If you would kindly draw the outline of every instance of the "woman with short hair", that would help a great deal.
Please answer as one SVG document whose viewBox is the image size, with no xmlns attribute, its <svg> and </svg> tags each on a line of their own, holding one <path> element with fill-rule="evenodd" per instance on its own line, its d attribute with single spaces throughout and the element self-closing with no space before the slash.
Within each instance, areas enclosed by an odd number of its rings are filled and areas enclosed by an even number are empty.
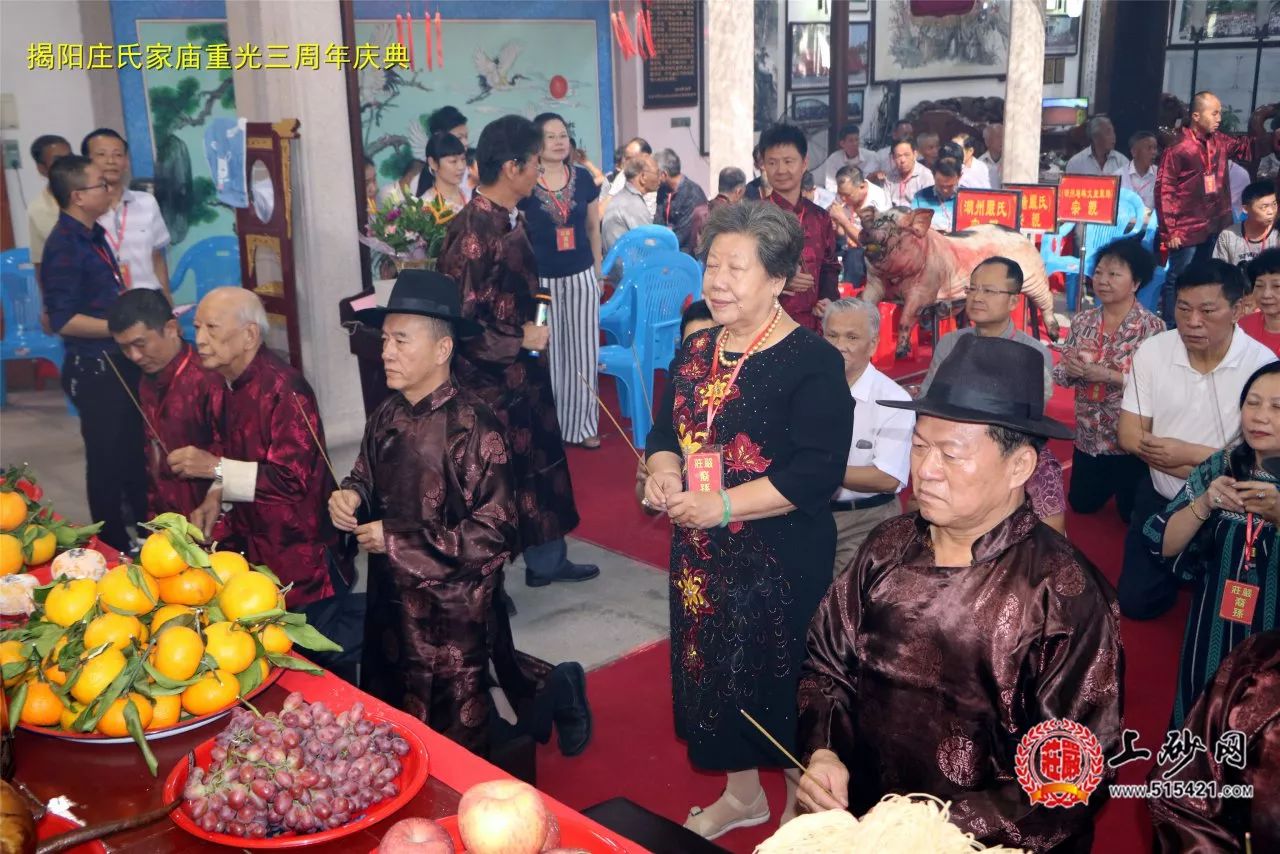
<svg viewBox="0 0 1280 854">
<path fill-rule="evenodd" d="M 671 656 L 676 729 L 698 769 L 728 772 L 725 792 L 712 806 L 692 808 L 685 826 L 708 838 L 767 821 L 770 813 L 757 769 L 788 767 L 788 762 L 738 712 L 745 709 L 788 748 L 795 749 L 798 679 L 808 623 L 829 583 L 835 551 L 835 528 L 828 502 L 842 478 L 851 441 L 853 407 L 837 350 L 787 316 L 777 299 L 798 266 L 805 239 L 795 216 L 771 204 L 748 202 L 716 209 L 707 220 L 699 250 L 706 264 L 702 293 L 718 326 L 692 334 L 675 360 L 654 427 L 646 442 L 649 473 L 642 503 L 667 515 L 675 526 L 671 549 Z M 787 815 L 794 811 L 796 778 L 788 777 Z"/>
</svg>

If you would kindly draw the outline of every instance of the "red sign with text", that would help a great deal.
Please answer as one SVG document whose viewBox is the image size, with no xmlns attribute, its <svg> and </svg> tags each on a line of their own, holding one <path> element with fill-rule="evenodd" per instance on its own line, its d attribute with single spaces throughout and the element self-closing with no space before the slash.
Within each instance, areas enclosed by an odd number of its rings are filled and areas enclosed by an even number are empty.
<svg viewBox="0 0 1280 854">
<path fill-rule="evenodd" d="M 1120 182 L 1120 176 L 1063 175 L 1058 186 L 1058 202 L 1057 217 L 1058 221 L 1114 225 L 1117 219 Z"/>
<path fill-rule="evenodd" d="M 965 188 L 957 191 L 953 230 L 957 232 L 982 224 L 995 224 L 1002 225 L 1014 230 L 1018 229 L 1020 196 L 1015 192 L 1000 190 L 982 190 Z"/>
<path fill-rule="evenodd" d="M 1043 232 L 1056 230 L 1057 222 L 1057 187 L 1052 185 L 1026 184 L 1006 184 L 1004 188 L 1018 192 L 1021 198 L 1020 229 L 1025 232 Z"/>
</svg>

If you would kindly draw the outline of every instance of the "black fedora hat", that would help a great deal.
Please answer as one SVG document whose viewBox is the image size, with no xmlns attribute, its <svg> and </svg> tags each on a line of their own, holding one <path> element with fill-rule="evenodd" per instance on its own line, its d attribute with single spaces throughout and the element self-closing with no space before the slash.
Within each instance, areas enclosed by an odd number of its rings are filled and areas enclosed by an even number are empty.
<svg viewBox="0 0 1280 854">
<path fill-rule="evenodd" d="M 450 322 L 457 336 L 461 338 L 471 337 L 481 332 L 481 327 L 472 320 L 464 318 L 461 313 L 459 287 L 451 278 L 435 271 L 422 269 L 407 269 L 400 272 L 396 279 L 386 307 L 365 309 L 356 313 L 356 320 L 379 329 L 388 314 L 408 314 L 442 319 Z"/>
<path fill-rule="evenodd" d="M 920 415 L 930 415 L 946 420 L 997 425 L 1040 437 L 1070 439 L 1075 433 L 1070 427 L 1044 416 L 1044 361 L 1042 355 L 1030 346 L 1010 339 L 972 335 L 961 335 L 950 355 L 940 365 L 927 393 L 917 400 L 905 401 L 879 400 L 879 404 L 887 407 L 911 410 Z"/>
</svg>

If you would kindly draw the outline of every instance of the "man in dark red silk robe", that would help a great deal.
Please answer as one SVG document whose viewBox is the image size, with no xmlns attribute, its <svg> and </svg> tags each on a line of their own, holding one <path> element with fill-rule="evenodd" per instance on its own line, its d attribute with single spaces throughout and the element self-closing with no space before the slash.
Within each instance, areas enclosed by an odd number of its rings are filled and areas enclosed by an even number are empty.
<svg viewBox="0 0 1280 854">
<path fill-rule="evenodd" d="M 546 362 L 532 353 L 546 349 L 549 338 L 546 326 L 535 325 L 538 285 L 536 261 L 515 203 L 531 194 L 538 177 L 537 156 L 542 140 L 534 124 L 518 116 L 506 116 L 488 124 L 481 135 L 476 154 L 482 183 L 466 207 L 451 221 L 436 268 L 454 280 L 460 288 L 463 316 L 481 326 L 480 334 L 459 344 L 453 371 L 459 386 L 476 394 L 492 409 L 504 426 L 515 481 L 520 543 L 526 562 L 526 583 L 539 587 L 554 581 L 582 581 L 599 575 L 598 566 L 572 564 L 566 557 L 564 538 L 579 522 Z"/>
<path fill-rule="evenodd" d="M 1121 738 L 1122 658 L 1115 593 L 1102 576 L 1065 538 L 1039 521 L 1025 500 L 1024 486 L 1036 467 L 1036 447 L 1049 438 L 1070 438 L 1069 428 L 1043 417 L 1043 361 L 1033 349 L 1012 340 L 967 336 L 942 366 L 927 395 L 916 401 L 878 401 L 883 406 L 916 410 L 910 474 L 920 510 L 883 523 L 872 532 L 849 569 L 835 581 L 812 621 L 799 691 L 799 743 L 809 771 L 800 783 L 799 802 L 812 809 L 846 808 L 860 816 L 886 793 L 928 793 L 951 802 L 951 821 L 986 845 L 1000 844 L 1036 851 L 1090 851 L 1093 816 L 1106 798 L 1107 768 L 1087 804 L 1051 808 L 1033 804 L 1015 776 L 1014 759 L 1020 741 L 1037 723 L 1065 718 L 1090 728 L 1105 756 L 1113 756 Z"/>
<path fill-rule="evenodd" d="M 793 125 L 773 125 L 761 134 L 760 142 L 765 176 L 773 190 L 766 200 L 796 215 L 804 233 L 804 247 L 799 271 L 789 281 L 779 300 L 783 307 L 795 322 L 821 335 L 821 312 L 827 302 L 839 298 L 838 285 L 841 266 L 838 257 L 834 230 L 829 213 L 801 194 L 801 184 L 807 169 L 807 139 L 803 131 Z"/>
<path fill-rule="evenodd" d="M 492 657 L 512 705 L 520 709 L 524 731 L 545 742 L 555 715 L 566 752 L 580 752 L 590 735 L 589 717 L 554 707 L 554 696 L 548 695 L 535 714 L 537 687 L 551 666 L 537 661 L 528 673 L 515 655 L 505 611 L 494 608 L 494 595 L 517 538 L 514 480 L 500 422 L 481 400 L 458 387 L 449 374 L 455 339 L 477 334 L 479 326 L 461 318 L 457 285 L 439 273 L 409 269 L 399 275 L 387 308 L 365 310 L 358 319 L 382 330 L 384 367 L 392 394 L 371 414 L 353 471 L 329 500 L 329 512 L 337 529 L 351 531 L 371 557 L 361 687 L 406 711 L 481 756 L 488 754 L 493 713 L 488 666 Z"/>
<path fill-rule="evenodd" d="M 1150 802 L 1156 837 L 1155 852 L 1213 854 L 1244 851 L 1244 833 L 1250 832 L 1253 852 L 1280 851 L 1280 702 L 1280 631 L 1273 630 L 1253 635 L 1233 649 L 1189 713 L 1181 733 L 1186 751 L 1170 751 L 1165 761 L 1153 767 L 1149 780 L 1190 786 L 1184 796 L 1153 798 Z M 1226 786 L 1253 786 L 1253 797 L 1222 797 Z M 1218 787 L 1214 797 L 1195 797 L 1208 782 Z M 1189 761 L 1180 769 L 1173 767 L 1185 757 Z"/>
<path fill-rule="evenodd" d="M 169 511 L 191 517 L 207 496 L 209 484 L 180 477 L 167 466 L 165 449 L 193 446 L 221 456 L 219 430 L 226 387 L 220 375 L 203 367 L 192 346 L 182 339 L 179 325 L 163 292 L 139 287 L 123 293 L 110 310 L 107 325 L 124 354 L 143 371 L 137 398 L 149 426 L 144 437 L 148 484 L 148 519 Z"/>
<path fill-rule="evenodd" d="M 348 559 L 339 550 L 339 535 L 329 519 L 326 500 L 335 487 L 319 445 L 325 439 L 314 392 L 302 374 L 263 346 L 268 324 L 263 306 L 255 293 L 240 287 L 216 288 L 202 299 L 196 312 L 196 347 L 204 367 L 218 372 L 227 383 L 222 428 L 222 457 L 191 445 L 171 450 L 167 464 L 181 476 L 214 481 L 198 515 L 202 530 L 244 552 L 251 563 L 266 564 L 290 588 L 287 607 L 304 610 L 310 623 L 345 649 L 345 655 L 331 659 L 322 654 L 311 657 L 350 679 L 355 669 L 342 663 L 358 652 L 361 618 L 350 613 L 347 593 L 355 575 Z M 231 509 L 218 518 L 223 502 Z"/>
</svg>

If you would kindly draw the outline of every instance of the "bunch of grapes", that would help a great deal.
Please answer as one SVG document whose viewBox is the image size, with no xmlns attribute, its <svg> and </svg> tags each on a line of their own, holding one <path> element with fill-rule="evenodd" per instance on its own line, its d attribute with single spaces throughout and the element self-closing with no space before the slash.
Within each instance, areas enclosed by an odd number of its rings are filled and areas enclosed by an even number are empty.
<svg viewBox="0 0 1280 854">
<path fill-rule="evenodd" d="M 280 712 L 260 716 L 242 708 L 234 712 L 226 729 L 216 737 L 208 769 L 193 768 L 185 787 L 183 809 L 202 830 L 250 838 L 264 838 L 288 832 L 306 834 L 339 827 L 362 815 L 369 806 L 399 794 L 400 759 L 409 752 L 411 746 L 386 723 L 375 723 L 364 718 L 364 706 L 358 702 L 337 715 L 323 703 L 307 704 L 299 692 L 288 695 Z"/>
</svg>

